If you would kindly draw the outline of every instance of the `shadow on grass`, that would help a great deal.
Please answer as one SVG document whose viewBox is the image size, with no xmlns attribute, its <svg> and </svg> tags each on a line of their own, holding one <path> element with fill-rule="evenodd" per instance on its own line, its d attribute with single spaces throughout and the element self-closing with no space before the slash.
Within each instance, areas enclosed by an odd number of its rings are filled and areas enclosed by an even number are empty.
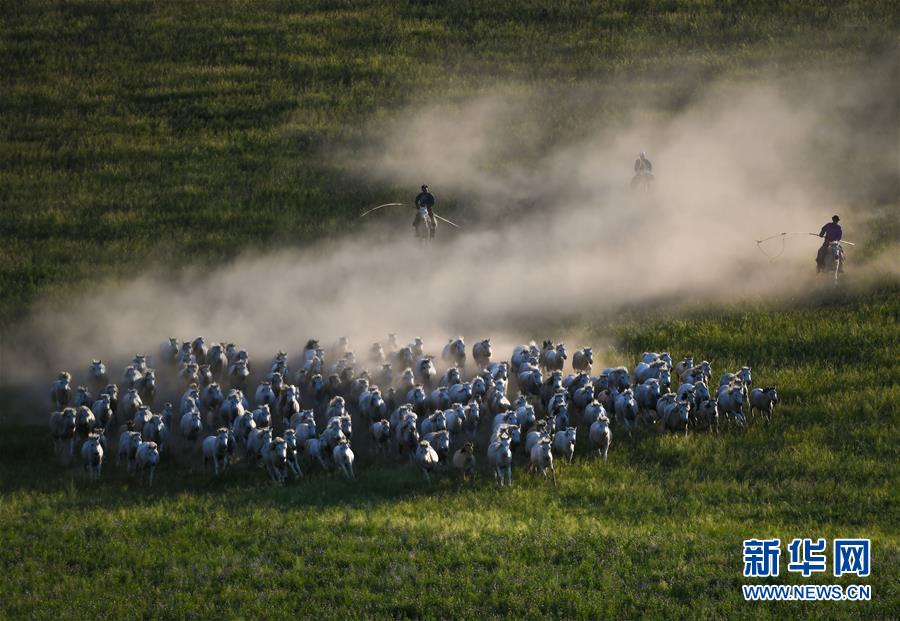
<svg viewBox="0 0 900 621">
<path fill-rule="evenodd" d="M 344 506 L 357 508 L 379 503 L 400 501 L 420 496 L 459 491 L 473 484 L 464 484 L 457 472 L 440 472 L 429 486 L 418 469 L 406 461 L 367 456 L 356 470 L 356 479 L 350 482 L 335 470 L 323 471 L 320 467 L 302 463 L 304 477 L 290 480 L 283 486 L 273 483 L 264 468 L 238 461 L 218 477 L 212 476 L 211 467 L 204 468 L 199 452 L 175 453 L 164 457 L 156 472 L 154 486 L 148 486 L 146 478 L 127 474 L 124 465 L 116 466 L 114 450 L 108 451 L 100 482 L 91 482 L 85 474 L 78 456 L 73 459 L 54 455 L 51 442 L 40 427 L 4 427 L 0 436 L 0 454 L 4 455 L 0 470 L 0 489 L 4 493 L 62 494 L 67 504 L 88 507 L 100 505 L 106 508 L 149 505 L 189 495 L 205 503 L 214 498 L 222 506 L 270 505 L 283 508 Z M 485 478 L 474 485 L 486 484 Z"/>
<path fill-rule="evenodd" d="M 342 507 L 360 509 L 421 498 L 439 502 L 442 496 L 498 489 L 480 448 L 477 454 L 480 468 L 475 483 L 465 483 L 453 468 L 433 475 L 429 485 L 417 467 L 400 458 L 371 456 L 363 443 L 357 451 L 356 481 L 348 481 L 338 472 L 303 463 L 304 477 L 281 486 L 273 483 L 264 469 L 239 461 L 219 477 L 214 477 L 208 467 L 204 468 L 198 451 L 173 451 L 158 467 L 153 488 L 143 478 L 126 474 L 124 466 L 115 466 L 115 453 L 109 450 L 100 482 L 88 481 L 78 457 L 70 460 L 53 454 L 51 442 L 41 426 L 4 427 L 0 435 L 0 491 L 23 495 L 25 503 L 32 494 L 37 502 L 46 502 L 46 495 L 58 496 L 61 505 L 77 509 L 139 507 L 186 501 L 242 512 L 250 507 L 275 508 L 281 510 Z M 601 499 L 606 517 L 626 517 L 633 509 L 621 490 L 641 487 L 658 491 L 663 498 L 685 481 L 683 474 L 691 472 L 690 481 L 702 480 L 730 486 L 741 485 L 744 479 L 764 475 L 765 462 L 757 457 L 784 443 L 758 433 L 740 435 L 725 433 L 717 437 L 692 433 L 688 438 L 642 432 L 631 437 L 616 437 L 607 464 L 591 452 L 586 434 L 579 434 L 574 465 L 557 462 L 558 488 L 547 485 L 539 476 L 526 473 L 527 461 L 521 451 L 516 454 L 514 465 L 514 487 L 532 490 L 572 511 L 593 510 Z M 604 483 L 594 496 L 568 483 L 592 477 Z"/>
</svg>

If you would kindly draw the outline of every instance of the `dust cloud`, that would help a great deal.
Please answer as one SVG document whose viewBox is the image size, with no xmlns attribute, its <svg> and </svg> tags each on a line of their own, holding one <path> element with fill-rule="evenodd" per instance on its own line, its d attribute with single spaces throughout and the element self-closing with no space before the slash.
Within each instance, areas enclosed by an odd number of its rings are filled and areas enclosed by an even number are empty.
<svg viewBox="0 0 900 621">
<path fill-rule="evenodd" d="M 358 228 L 342 239 L 322 241 L 313 247 L 240 258 L 220 269 L 188 271 L 175 280 L 146 273 L 129 282 L 104 285 L 56 310 L 37 312 L 5 343 L 6 384 L 38 382 L 42 388 L 61 369 L 73 370 L 79 382 L 92 358 L 123 362 L 139 351 L 154 355 L 167 336 L 236 343 L 265 365 L 278 349 L 296 353 L 311 336 L 327 345 L 346 334 L 359 355 L 394 331 L 404 343 L 421 335 L 429 352 L 438 355 L 447 338 L 463 334 L 468 344 L 491 335 L 501 356 L 548 325 L 644 305 L 663 309 L 683 303 L 734 301 L 748 295 L 776 297 L 813 281 L 813 259 L 820 240 L 801 234 L 763 246 L 769 254 L 781 254 L 775 263 L 756 248 L 755 240 L 782 232 L 815 232 L 835 213 L 841 213 L 847 239 L 864 243 L 853 217 L 866 209 L 861 186 L 897 174 L 882 136 L 885 128 L 858 130 L 859 118 L 884 119 L 883 91 L 864 79 L 824 79 L 713 83 L 678 111 L 659 110 L 645 100 L 612 122 L 601 116 L 580 119 L 585 132 L 558 138 L 539 112 L 555 103 L 539 93 L 489 93 L 468 101 L 414 107 L 374 134 L 351 170 L 385 186 L 410 188 L 409 196 L 384 196 L 382 203 L 398 199 L 409 204 L 420 183 L 427 182 L 438 198 L 437 213 L 459 221 L 460 231 L 441 223 L 438 242 L 424 247 L 412 239 L 412 207 L 388 207 L 356 223 Z M 656 180 L 650 192 L 632 192 L 629 187 L 635 155 L 644 149 L 653 163 Z M 109 366 L 112 379 L 120 377 L 120 367 Z M 440 209 L 450 201 L 457 205 L 450 213 Z"/>
</svg>

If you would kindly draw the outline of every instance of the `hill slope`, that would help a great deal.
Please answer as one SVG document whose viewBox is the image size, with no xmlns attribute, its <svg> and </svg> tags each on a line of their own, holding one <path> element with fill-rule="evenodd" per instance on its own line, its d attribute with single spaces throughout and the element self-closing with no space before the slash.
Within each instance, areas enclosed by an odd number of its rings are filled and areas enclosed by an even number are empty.
<svg viewBox="0 0 900 621">
<path fill-rule="evenodd" d="M 0 17 L 0 201 L 3 205 L 0 257 L 0 318 L 18 317 L 35 297 L 107 275 L 128 275 L 147 261 L 163 257 L 162 264 L 227 259 L 235 249 L 304 242 L 338 231 L 344 218 L 386 196 L 402 195 L 411 189 L 377 187 L 323 164 L 323 147 L 359 138 L 391 113 L 412 102 L 467 96 L 487 84 L 511 82 L 568 90 L 582 83 L 627 78 L 668 92 L 665 105 L 677 107 L 706 79 L 813 65 L 854 63 L 894 43 L 899 19 L 895 3 L 745 2 L 732 6 L 690 2 L 400 2 L 235 2 L 193 3 L 87 0 L 72 2 L 31 1 L 2 4 Z M 547 125 L 577 134 L 579 127 L 567 110 L 548 109 Z M 627 93 L 609 109 L 627 108 Z"/>
<path fill-rule="evenodd" d="M 822 307 L 718 311 L 704 318 L 593 327 L 594 335 L 614 336 L 618 348 L 603 354 L 634 361 L 646 348 L 708 355 L 720 370 L 751 362 L 757 384 L 777 382 L 782 404 L 771 425 L 754 424 L 746 433 L 726 432 L 720 436 L 616 435 L 606 465 L 589 455 L 582 427 L 575 465 L 557 464 L 559 486 L 551 487 L 516 463 L 512 489 L 497 489 L 479 451 L 480 479 L 472 486 L 444 473 L 429 487 L 416 469 L 401 462 L 376 463 L 361 449 L 356 483 L 309 468 L 305 479 L 279 489 L 241 463 L 217 481 L 199 470 L 199 460 L 161 465 L 156 486 L 149 491 L 108 462 L 100 484 L 90 485 L 77 471 L 54 464 L 42 429 L 7 427 L 0 436 L 0 554 L 6 585 L 0 615 L 83 619 L 87 611 L 111 617 L 268 617 L 315 612 L 316 617 L 612 617 L 847 618 L 895 618 L 900 541 L 896 520 L 900 370 L 893 351 L 900 334 L 898 291 L 896 287 Z M 755 536 L 782 538 L 782 575 L 770 583 L 873 585 L 871 603 L 743 603 L 740 584 L 765 582 L 742 578 L 741 541 Z M 786 571 L 786 542 L 794 537 L 871 537 L 874 559 L 870 578 L 799 577 Z"/>
<path fill-rule="evenodd" d="M 311 469 L 304 480 L 279 489 L 242 464 L 215 481 L 195 461 L 165 462 L 151 491 L 108 462 L 97 486 L 52 459 L 45 427 L 21 426 L 21 420 L 44 419 L 46 404 L 0 399 L 0 562 L 5 580 L 0 617 L 263 617 L 306 614 L 319 618 L 397 617 L 772 618 L 898 618 L 900 551 L 897 512 L 900 289 L 890 283 L 780 306 L 717 307 L 671 319 L 653 311 L 627 322 L 588 317 L 584 326 L 558 325 L 559 332 L 578 331 L 587 342 L 613 342 L 604 359 L 630 364 L 646 349 L 710 357 L 717 372 L 752 363 L 757 384 L 777 382 L 783 403 L 772 425 L 720 436 L 616 435 L 607 465 L 589 457 L 583 427 L 575 465 L 558 464 L 559 486 L 551 488 L 516 464 L 513 489 L 498 490 L 484 465 L 472 487 L 442 473 L 430 487 L 405 463 L 376 463 L 362 453 L 356 484 Z M 65 297 L 107 277 L 128 278 L 146 267 L 229 261 L 236 250 L 310 243 L 338 232 L 347 216 L 383 198 L 410 192 L 355 177 L 328 160 L 334 145 L 351 150 L 414 102 L 467 98 L 494 83 L 569 92 L 613 80 L 661 93 L 661 109 L 675 111 L 709 80 L 790 74 L 808 67 L 853 67 L 895 49 L 900 14 L 894 1 L 827 3 L 808 1 L 713 3 L 688 1 L 513 2 L 277 1 L 202 3 L 32 0 L 0 4 L 0 326 L 11 332 L 34 300 Z M 874 562 L 870 579 L 797 578 L 783 569 L 780 582 L 807 584 L 864 582 L 873 586 L 873 601 L 859 604 L 745 604 L 741 592 L 741 541 L 747 537 L 872 537 Z M 874 210 L 864 257 L 887 256 L 898 238 L 894 204 Z M 569 108 L 547 106 L 546 123 L 556 133 L 578 136 L 584 121 Z M 625 88 L 600 104 L 612 115 L 630 104 Z"/>
</svg>

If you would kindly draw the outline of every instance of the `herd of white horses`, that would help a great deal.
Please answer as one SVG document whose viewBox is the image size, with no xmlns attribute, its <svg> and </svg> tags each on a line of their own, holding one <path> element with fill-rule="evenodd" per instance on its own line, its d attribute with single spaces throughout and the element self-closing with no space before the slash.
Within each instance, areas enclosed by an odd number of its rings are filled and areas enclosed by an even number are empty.
<svg viewBox="0 0 900 621">
<path fill-rule="evenodd" d="M 56 454 L 67 463 L 77 462 L 78 450 L 87 475 L 98 480 L 110 449 L 117 464 L 153 483 L 157 465 L 171 454 L 202 461 L 216 477 L 241 460 L 251 468 L 264 467 L 273 481 L 283 483 L 310 467 L 339 471 L 354 480 L 355 446 L 376 458 L 410 460 L 429 481 L 435 472 L 457 468 L 466 479 L 474 476 L 482 454 L 499 484 L 511 485 L 513 463 L 520 462 L 555 483 L 554 459 L 573 462 L 579 427 L 587 434 L 591 451 L 606 461 L 614 427 L 620 434 L 703 431 L 718 434 L 721 428 L 745 428 L 752 416 L 771 417 L 778 402 L 776 386 L 753 387 L 750 366 L 723 374 L 714 386 L 711 363 L 688 356 L 676 361 L 667 353 L 644 353 L 634 368 L 610 367 L 595 374 L 591 347 L 573 352 L 570 372 L 564 373 L 569 355 L 564 345 L 547 341 L 516 346 L 507 360 L 497 360 L 489 338 L 475 343 L 470 352 L 461 337 L 449 340 L 438 357 L 427 354 L 421 338 L 403 346 L 392 333 L 386 343 L 375 343 L 358 357 L 345 337 L 326 350 L 315 340 L 308 341 L 296 361 L 281 350 L 258 373 L 247 351 L 232 344 L 207 343 L 203 337 L 180 343 L 175 337 L 162 344 L 156 370 L 145 355 L 138 354 L 125 369 L 121 383 L 111 383 L 105 363 L 92 359 L 84 383 L 75 386 L 70 372 L 61 372 L 52 384 L 50 427 Z"/>
</svg>

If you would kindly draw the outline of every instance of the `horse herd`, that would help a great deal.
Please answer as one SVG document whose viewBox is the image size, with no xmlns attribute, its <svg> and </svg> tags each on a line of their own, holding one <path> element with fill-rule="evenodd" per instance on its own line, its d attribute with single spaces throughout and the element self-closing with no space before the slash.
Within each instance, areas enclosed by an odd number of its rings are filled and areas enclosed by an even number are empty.
<svg viewBox="0 0 900 621">
<path fill-rule="evenodd" d="M 520 452 L 528 467 L 555 482 L 554 458 L 573 462 L 579 425 L 586 431 L 591 449 L 606 460 L 614 426 L 625 433 L 705 431 L 718 434 L 722 427 L 744 428 L 755 413 L 769 420 L 778 402 L 776 386 L 753 388 L 750 366 L 722 375 L 713 391 L 711 364 L 687 356 L 675 362 L 668 353 L 644 353 L 635 368 L 609 367 L 593 375 L 593 351 L 588 347 L 573 352 L 570 373 L 564 374 L 568 354 L 564 344 L 547 341 L 515 346 L 508 360 L 496 360 L 489 338 L 474 343 L 470 353 L 462 338 L 449 339 L 439 356 L 442 374 L 420 337 L 403 346 L 392 333 L 385 343 L 375 342 L 359 359 L 344 337 L 327 350 L 309 339 L 295 364 L 280 350 L 256 377 L 248 352 L 232 344 L 207 343 L 202 336 L 182 343 L 173 337 L 160 346 L 159 369 L 152 369 L 147 355 L 138 354 L 125 369 L 121 384 L 110 383 L 105 363 L 92 359 L 85 384 L 73 386 L 71 373 L 61 372 L 52 384 L 50 428 L 56 453 L 74 459 L 78 448 L 87 475 L 98 480 L 109 445 L 115 442 L 115 461 L 132 473 L 145 474 L 152 485 L 157 466 L 168 453 L 202 454 L 204 464 L 217 476 L 237 461 L 264 467 L 275 483 L 302 476 L 301 465 L 340 470 L 349 480 L 355 478 L 353 443 L 374 455 L 410 460 L 430 482 L 432 474 L 453 465 L 467 479 L 476 474 L 476 447 L 481 447 L 498 484 L 511 485 L 513 464 Z M 172 398 L 159 406 L 159 392 Z"/>
</svg>

